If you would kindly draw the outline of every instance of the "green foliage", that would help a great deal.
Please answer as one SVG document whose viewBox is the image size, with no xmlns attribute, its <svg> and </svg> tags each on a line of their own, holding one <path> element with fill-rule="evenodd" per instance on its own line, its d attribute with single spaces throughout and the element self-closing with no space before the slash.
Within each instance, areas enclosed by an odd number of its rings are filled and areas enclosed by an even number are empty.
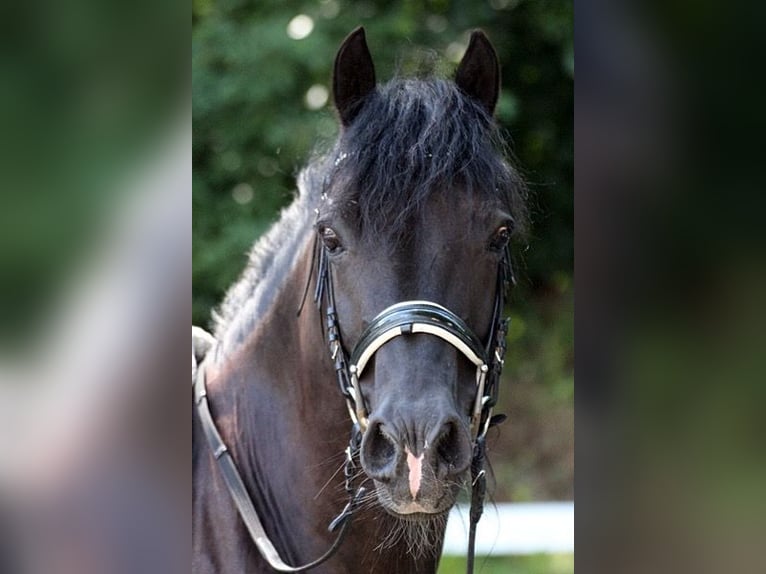
<svg viewBox="0 0 766 574">
<path fill-rule="evenodd" d="M 531 190 L 532 229 L 527 244 L 517 246 L 519 287 L 513 292 L 512 311 L 516 318 L 507 370 L 515 385 L 502 393 L 526 398 L 527 403 L 509 405 L 517 439 L 516 412 L 532 420 L 549 420 L 554 412 L 563 415 L 543 429 L 558 446 L 545 452 L 559 462 L 545 467 L 536 455 L 508 471 L 516 487 L 502 496 L 546 498 L 571 496 L 571 466 L 568 453 L 571 440 L 556 443 L 558 433 L 571 436 L 573 299 L 573 5 L 569 2 L 510 0 L 459 2 L 451 0 L 398 1 L 368 0 L 353 2 L 344 0 L 293 1 L 197 0 L 193 2 L 192 70 L 194 147 L 193 152 L 193 323 L 207 325 L 212 308 L 241 271 L 248 248 L 293 197 L 296 173 L 310 158 L 313 150 L 331 143 L 337 129 L 330 101 L 322 102 L 329 89 L 332 63 L 339 43 L 354 27 L 364 24 L 380 82 L 398 74 L 419 74 L 431 68 L 441 75 L 452 75 L 474 27 L 486 30 L 501 58 L 503 87 L 496 114 Z M 287 32 L 292 19 L 301 13 L 311 19 L 314 29 L 303 39 L 292 39 Z M 535 449 L 522 441 L 510 444 L 501 441 L 497 450 Z M 312 87 L 318 103 L 308 106 L 307 94 Z M 542 471 L 559 478 L 549 482 L 540 478 Z M 501 474 L 506 472 L 501 456 L 496 458 Z"/>
<path fill-rule="evenodd" d="M 483 574 L 570 574 L 574 572 L 574 554 L 537 554 L 524 556 L 488 557 L 477 556 L 474 570 Z M 465 572 L 465 559 L 461 557 L 443 557 L 437 574 L 461 574 Z"/>
<path fill-rule="evenodd" d="M 206 324 L 210 305 L 218 300 L 242 267 L 246 250 L 293 195 L 295 172 L 307 161 L 317 141 L 329 142 L 337 131 L 329 102 L 317 110 L 308 109 L 304 98 L 311 85 L 329 86 L 332 60 L 340 42 L 356 25 L 365 25 L 380 79 L 385 80 L 397 72 L 418 72 L 415 62 L 430 54 L 441 60 L 438 71 L 451 74 L 472 28 L 485 28 L 498 50 L 503 66 L 503 90 L 497 117 L 512 139 L 514 151 L 532 188 L 534 225 L 522 278 L 537 288 L 550 282 L 556 272 L 572 273 L 572 52 L 572 5 L 565 2 L 523 2 L 512 0 L 467 3 L 442 0 L 407 2 L 321 0 L 317 2 L 258 2 L 197 0 L 193 5 L 192 55 L 194 122 L 194 322 Z M 300 13 L 313 18 L 313 31 L 302 40 L 291 39 L 286 31 L 290 20 Z M 252 189 L 252 201 L 237 203 L 231 192 L 241 184 L 240 190 Z"/>
<path fill-rule="evenodd" d="M 0 72 L 0 352 L 4 356 L 28 352 L 51 332 L 51 320 L 81 277 L 114 221 L 124 211 L 123 203 L 137 187 L 135 180 L 176 116 L 186 88 L 188 29 L 180 19 L 177 3 L 140 0 L 127 4 L 94 2 L 37 2 L 3 5 Z"/>
</svg>

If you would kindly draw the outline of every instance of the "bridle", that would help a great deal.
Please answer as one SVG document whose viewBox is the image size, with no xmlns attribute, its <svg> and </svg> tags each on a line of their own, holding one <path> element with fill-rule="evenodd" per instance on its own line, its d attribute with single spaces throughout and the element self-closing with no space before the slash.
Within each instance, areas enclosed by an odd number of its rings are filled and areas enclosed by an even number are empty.
<svg viewBox="0 0 766 574">
<path fill-rule="evenodd" d="M 379 313 L 365 329 L 350 354 L 346 351 L 341 338 L 328 251 L 319 245 L 319 261 L 317 267 L 317 280 L 314 299 L 320 309 L 324 309 L 326 320 L 326 336 L 340 391 L 346 401 L 351 420 L 364 433 L 368 424 L 368 411 L 359 382 L 365 368 L 376 352 L 395 337 L 423 333 L 438 337 L 454 347 L 476 367 L 476 395 L 470 423 L 474 443 L 485 436 L 492 419 L 492 411 L 497 402 L 500 375 L 502 371 L 506 346 L 505 337 L 509 320 L 502 317 L 506 295 L 513 279 L 509 249 L 505 249 L 498 270 L 490 333 L 484 345 L 461 318 L 447 308 L 431 301 L 415 300 L 400 302 L 390 306 Z"/>
<path fill-rule="evenodd" d="M 430 301 L 414 300 L 397 303 L 381 311 L 365 329 L 350 354 L 343 345 L 337 313 L 329 250 L 315 237 L 311 268 L 316 277 L 314 300 L 323 316 L 326 338 L 340 391 L 347 405 L 352 427 L 344 468 L 345 487 L 349 500 L 342 512 L 329 524 L 329 531 L 338 533 L 330 549 L 318 559 L 298 567 L 289 566 L 282 560 L 265 531 L 235 464 L 217 429 L 209 408 L 205 384 L 205 370 L 202 366 L 193 380 L 194 395 L 202 427 L 231 496 L 259 552 L 274 570 L 281 572 L 302 572 L 316 567 L 332 557 L 339 548 L 347 532 L 353 514 L 366 491 L 365 487 L 353 488 L 362 436 L 368 427 L 368 411 L 359 381 L 367 365 L 379 349 L 394 338 L 423 333 L 438 337 L 454 347 L 476 367 L 476 392 L 470 420 L 473 449 L 471 465 L 471 500 L 469 536 L 467 558 L 467 574 L 473 573 L 476 526 L 481 517 L 486 492 L 485 453 L 486 434 L 489 428 L 505 420 L 505 415 L 492 415 L 498 396 L 500 375 L 503 367 L 509 318 L 503 318 L 505 301 L 510 284 L 514 282 L 509 247 L 505 248 L 498 269 L 490 331 L 486 344 L 482 342 L 460 317 L 445 307 Z"/>
<path fill-rule="evenodd" d="M 362 436 L 368 425 L 368 411 L 359 381 L 368 362 L 380 348 L 396 337 L 424 333 L 438 337 L 454 347 L 476 366 L 476 391 L 470 424 L 473 446 L 471 469 L 472 486 L 467 564 L 467 574 L 473 573 L 476 527 L 481 517 L 486 493 L 486 473 L 484 468 L 486 435 L 489 428 L 505 421 L 505 415 L 493 415 L 493 410 L 497 403 L 500 377 L 502 372 L 507 343 L 506 336 L 510 319 L 503 317 L 505 302 L 511 283 L 515 283 L 511 262 L 510 249 L 507 245 L 498 267 L 490 332 L 485 345 L 458 315 L 434 302 L 419 300 L 403 301 L 390 306 L 379 313 L 365 329 L 349 356 L 342 342 L 336 307 L 329 252 L 316 240 L 314 256 L 318 250 L 317 278 L 314 299 L 320 310 L 324 309 L 327 340 L 340 392 L 345 399 L 352 423 L 352 436 L 347 452 L 347 463 L 353 464 L 358 455 Z M 347 480 L 347 489 L 353 501 L 353 490 L 349 490 Z"/>
</svg>

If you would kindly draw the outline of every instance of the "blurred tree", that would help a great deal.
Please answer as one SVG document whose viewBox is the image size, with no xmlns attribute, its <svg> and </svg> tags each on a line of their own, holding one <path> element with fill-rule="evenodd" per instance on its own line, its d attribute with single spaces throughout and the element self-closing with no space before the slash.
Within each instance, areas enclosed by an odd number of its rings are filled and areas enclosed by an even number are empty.
<svg viewBox="0 0 766 574">
<path fill-rule="evenodd" d="M 573 152 L 572 147 L 573 68 L 572 5 L 567 2 L 500 0 L 467 3 L 444 0 L 406 2 L 320 0 L 316 2 L 246 2 L 242 0 L 195 0 L 193 5 L 194 201 L 194 322 L 207 323 L 210 309 L 240 272 L 248 246 L 273 220 L 278 209 L 292 199 L 295 172 L 307 161 L 317 141 L 330 141 L 336 130 L 328 92 L 331 66 L 336 48 L 348 32 L 359 24 L 365 25 L 381 80 L 399 71 L 414 73 L 414 61 L 441 58 L 440 72 L 450 74 L 463 52 L 470 29 L 480 26 L 489 34 L 499 53 L 503 68 L 503 90 L 497 118 L 509 134 L 513 149 L 533 191 L 533 225 L 522 281 L 533 289 L 551 289 L 562 274 L 571 275 L 573 262 L 572 221 Z"/>
</svg>

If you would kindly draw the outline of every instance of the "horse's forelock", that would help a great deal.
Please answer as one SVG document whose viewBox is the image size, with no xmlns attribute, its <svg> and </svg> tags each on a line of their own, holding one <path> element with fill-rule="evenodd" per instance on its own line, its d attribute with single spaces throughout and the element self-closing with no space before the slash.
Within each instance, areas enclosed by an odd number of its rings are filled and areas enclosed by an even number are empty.
<svg viewBox="0 0 766 574">
<path fill-rule="evenodd" d="M 332 197 L 334 206 L 353 206 L 360 228 L 367 233 L 401 235 L 414 214 L 424 205 L 432 194 L 459 188 L 483 198 L 498 201 L 513 215 L 519 230 L 523 230 L 526 219 L 523 181 L 504 156 L 504 147 L 495 124 L 480 104 L 465 96 L 454 83 L 444 80 L 396 79 L 381 87 L 367 99 L 354 122 L 343 130 L 333 151 L 319 161 L 324 175 L 322 187 Z"/>
</svg>

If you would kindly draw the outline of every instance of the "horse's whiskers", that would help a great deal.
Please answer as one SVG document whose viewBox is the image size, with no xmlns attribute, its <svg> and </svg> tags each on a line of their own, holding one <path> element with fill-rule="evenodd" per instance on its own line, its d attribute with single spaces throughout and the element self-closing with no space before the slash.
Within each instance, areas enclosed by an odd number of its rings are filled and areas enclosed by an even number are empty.
<svg viewBox="0 0 766 574">
<path fill-rule="evenodd" d="M 314 496 L 314 500 L 316 500 L 328 486 L 332 481 L 344 467 L 345 462 L 343 462 L 333 473 Z"/>
<path fill-rule="evenodd" d="M 379 532 L 380 542 L 373 548 L 377 552 L 387 550 L 403 544 L 406 548 L 406 552 L 417 559 L 436 554 L 441 550 L 441 534 L 446 526 L 447 515 L 437 515 L 428 520 L 415 521 L 393 518 L 382 510 L 377 486 L 376 489 L 365 494 L 361 499 L 358 509 L 361 512 L 375 511 L 370 518 L 380 524 Z"/>
<path fill-rule="evenodd" d="M 393 526 L 384 534 L 380 543 L 375 547 L 375 551 L 383 551 L 394 547 L 402 543 L 406 546 L 408 554 L 418 559 L 435 554 L 440 550 L 441 534 L 446 524 L 446 515 L 441 515 L 427 521 L 416 521 L 398 520 L 385 522 L 385 526 Z"/>
</svg>

